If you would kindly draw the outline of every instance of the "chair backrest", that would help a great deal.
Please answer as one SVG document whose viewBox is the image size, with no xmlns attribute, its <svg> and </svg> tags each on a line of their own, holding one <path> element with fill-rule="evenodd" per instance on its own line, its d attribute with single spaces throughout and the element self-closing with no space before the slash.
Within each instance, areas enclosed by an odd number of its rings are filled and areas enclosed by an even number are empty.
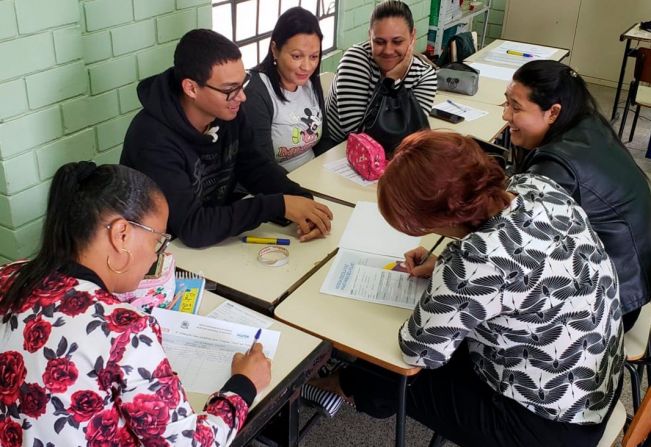
<svg viewBox="0 0 651 447">
<path fill-rule="evenodd" d="M 636 49 L 637 53 L 636 60 L 634 75 L 635 80 L 640 82 L 651 83 L 651 48 L 646 48 L 643 47 Z"/>
<path fill-rule="evenodd" d="M 622 443 L 622 447 L 636 447 L 649 437 L 651 430 L 651 392 L 647 392 L 642 403 L 635 414 L 631 423 L 625 433 Z"/>
<path fill-rule="evenodd" d="M 327 97 L 329 93 L 331 85 L 335 75 L 335 73 L 331 72 L 322 72 L 319 76 L 321 83 L 324 95 L 324 97 Z"/>
</svg>

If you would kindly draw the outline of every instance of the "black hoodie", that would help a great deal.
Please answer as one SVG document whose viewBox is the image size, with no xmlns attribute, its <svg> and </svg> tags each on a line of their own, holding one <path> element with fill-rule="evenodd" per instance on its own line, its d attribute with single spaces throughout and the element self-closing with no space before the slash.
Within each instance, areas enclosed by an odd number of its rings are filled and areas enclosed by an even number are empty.
<svg viewBox="0 0 651 447">
<path fill-rule="evenodd" d="M 285 213 L 283 194 L 311 197 L 309 193 L 287 178 L 285 171 L 268 157 L 256 151 L 251 143 L 251 133 L 246 126 L 246 118 L 241 110 L 233 121 L 215 120 L 211 125 L 212 130 L 218 125 L 216 136 L 201 134 L 190 124 L 181 106 L 172 68 L 160 74 L 143 80 L 138 87 L 138 96 L 144 108 L 133 118 L 126 135 L 120 163 L 145 173 L 155 181 L 164 193 L 169 205 L 168 231 L 191 247 L 201 247 L 215 244 L 226 238 L 254 228 L 269 220 L 283 218 Z M 232 192 L 239 181 L 255 197 L 241 200 Z"/>
</svg>

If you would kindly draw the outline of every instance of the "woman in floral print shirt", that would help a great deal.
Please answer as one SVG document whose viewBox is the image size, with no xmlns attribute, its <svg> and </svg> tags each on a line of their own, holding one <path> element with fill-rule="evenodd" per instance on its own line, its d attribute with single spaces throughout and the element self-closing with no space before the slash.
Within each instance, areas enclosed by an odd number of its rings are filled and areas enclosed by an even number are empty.
<svg viewBox="0 0 651 447">
<path fill-rule="evenodd" d="M 259 344 L 247 355 L 238 354 L 233 359 L 231 379 L 209 399 L 202 413 L 195 413 L 187 401 L 182 385 L 172 370 L 161 345 L 160 328 L 154 319 L 117 300 L 112 293 L 134 290 L 160 252 L 166 248 L 169 238 L 165 232 L 168 210 L 164 196 L 152 181 L 142 174 L 123 166 L 107 165 L 96 167 L 93 163 L 82 162 L 64 165 L 54 177 L 50 193 L 41 249 L 33 261 L 14 263 L 0 268 L 0 445 L 4 447 L 68 445 L 110 446 L 163 446 L 167 445 L 216 446 L 228 445 L 244 422 L 250 405 L 258 391 L 269 384 L 271 367 Z"/>
</svg>

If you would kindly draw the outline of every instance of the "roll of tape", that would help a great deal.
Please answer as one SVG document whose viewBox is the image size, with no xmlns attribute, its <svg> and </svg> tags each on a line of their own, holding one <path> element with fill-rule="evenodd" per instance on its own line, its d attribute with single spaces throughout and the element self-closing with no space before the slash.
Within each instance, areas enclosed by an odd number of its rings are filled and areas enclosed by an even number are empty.
<svg viewBox="0 0 651 447">
<path fill-rule="evenodd" d="M 257 260 L 261 263 L 267 266 L 275 267 L 279 267 L 287 264 L 289 259 L 289 251 L 285 248 L 277 246 L 267 246 L 258 252 Z"/>
</svg>

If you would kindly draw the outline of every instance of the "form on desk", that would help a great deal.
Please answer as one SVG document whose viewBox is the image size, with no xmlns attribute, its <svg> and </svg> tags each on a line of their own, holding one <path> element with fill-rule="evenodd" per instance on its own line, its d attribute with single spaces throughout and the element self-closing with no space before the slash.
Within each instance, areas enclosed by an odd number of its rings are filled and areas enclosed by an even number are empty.
<svg viewBox="0 0 651 447">
<path fill-rule="evenodd" d="M 376 203 L 368 202 L 358 202 L 353 212 L 340 242 L 339 249 L 321 289 L 322 293 L 405 308 L 412 309 L 427 288 L 428 280 L 411 277 L 405 272 L 394 269 L 398 261 L 402 260 L 405 252 L 420 245 L 420 238 L 405 235 L 392 228 L 384 219 L 380 213 Z"/>
<path fill-rule="evenodd" d="M 210 394 L 220 389 L 230 376 L 232 356 L 237 352 L 244 353 L 250 349 L 256 333 L 260 328 L 233 323 L 208 317 L 155 308 L 152 313 L 160 325 L 163 339 L 163 347 L 173 369 L 179 376 L 184 386 L 188 391 L 206 394 Z M 273 358 L 277 349 L 280 336 L 280 332 L 263 328 L 259 340 L 263 347 L 264 354 L 269 358 Z"/>
</svg>

